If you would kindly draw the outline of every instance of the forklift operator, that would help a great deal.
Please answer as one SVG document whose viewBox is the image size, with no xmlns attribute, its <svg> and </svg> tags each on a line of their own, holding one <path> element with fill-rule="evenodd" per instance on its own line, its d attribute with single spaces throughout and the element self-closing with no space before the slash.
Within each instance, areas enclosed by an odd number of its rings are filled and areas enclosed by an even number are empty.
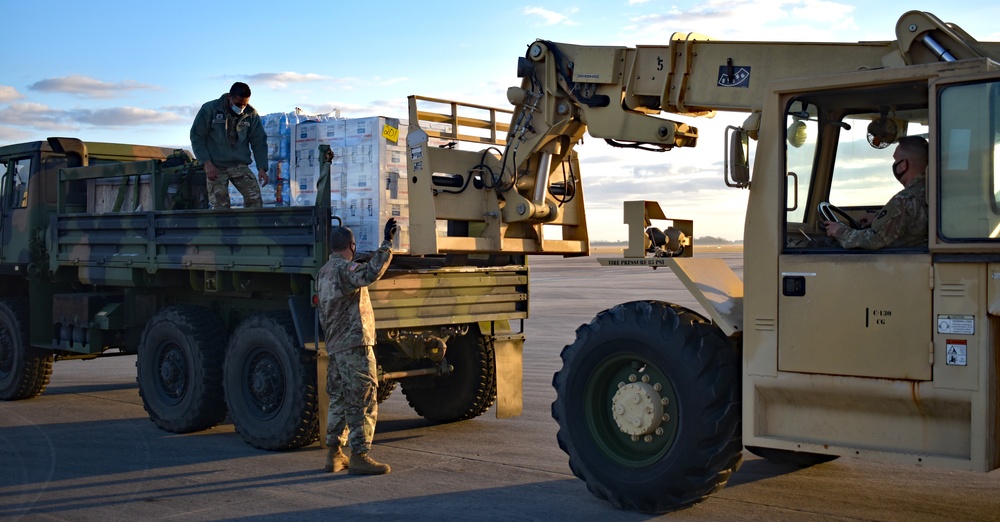
<svg viewBox="0 0 1000 522">
<path fill-rule="evenodd" d="M 893 155 L 892 173 L 904 188 L 896 194 L 875 214 L 870 214 L 859 220 L 863 228 L 855 229 L 835 221 L 824 221 L 827 236 L 835 238 L 841 247 L 848 249 L 880 249 L 886 247 L 912 247 L 926 244 L 928 227 L 928 211 L 926 199 L 926 169 L 928 162 L 928 143 L 924 138 L 917 136 L 908 136 L 900 139 Z"/>
</svg>

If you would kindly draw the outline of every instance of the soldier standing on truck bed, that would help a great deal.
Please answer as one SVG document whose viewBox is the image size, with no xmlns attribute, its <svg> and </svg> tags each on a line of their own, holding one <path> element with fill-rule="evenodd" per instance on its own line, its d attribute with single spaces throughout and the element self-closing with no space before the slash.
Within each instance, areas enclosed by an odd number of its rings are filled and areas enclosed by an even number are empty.
<svg viewBox="0 0 1000 522">
<path fill-rule="evenodd" d="M 268 183 L 267 168 L 268 163 L 266 135 L 259 115 L 249 102 L 251 91 L 247 83 L 235 82 L 228 93 L 215 100 L 204 103 L 194 121 L 190 133 L 193 152 L 198 160 L 203 163 L 206 175 L 208 197 L 212 208 L 230 208 L 228 185 L 230 180 L 244 198 L 244 208 L 263 207 L 260 188 Z M 259 186 L 248 166 L 251 162 L 251 148 L 258 170 Z"/>
<path fill-rule="evenodd" d="M 320 321 L 324 331 L 326 349 L 329 356 L 327 383 L 329 399 L 325 471 L 334 472 L 347 468 L 349 474 L 364 475 L 388 474 L 390 466 L 374 461 L 368 456 L 374 435 L 377 413 L 377 383 L 376 364 L 373 348 L 375 341 L 374 316 L 367 287 L 383 276 L 393 256 L 390 247 L 397 230 L 395 219 L 390 218 L 385 225 L 384 241 L 368 262 L 353 261 L 356 250 L 353 232 L 347 227 L 334 227 L 330 235 L 331 258 L 320 270 L 317 279 Z M 340 449 L 347 444 L 351 449 L 351 456 L 349 460 Z"/>
</svg>

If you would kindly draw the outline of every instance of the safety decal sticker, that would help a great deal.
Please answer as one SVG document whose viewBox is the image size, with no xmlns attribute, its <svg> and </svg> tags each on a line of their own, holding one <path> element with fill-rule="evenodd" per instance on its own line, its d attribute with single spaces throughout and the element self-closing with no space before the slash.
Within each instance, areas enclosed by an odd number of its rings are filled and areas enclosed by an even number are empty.
<svg viewBox="0 0 1000 522">
<path fill-rule="evenodd" d="M 718 86 L 723 87 L 749 88 L 751 68 L 747 66 L 737 66 L 723 65 L 719 67 Z"/>
<path fill-rule="evenodd" d="M 975 320 L 973 315 L 938 315 L 937 322 L 937 333 L 942 334 L 950 334 L 971 335 L 975 335 Z"/>
<path fill-rule="evenodd" d="M 414 146 L 410 148 L 409 159 L 411 163 L 411 167 L 413 171 L 419 171 L 423 170 L 422 161 L 423 157 L 423 153 L 422 146 Z"/>
<path fill-rule="evenodd" d="M 946 365 L 967 366 L 967 340 L 949 340 L 946 341 Z"/>
</svg>

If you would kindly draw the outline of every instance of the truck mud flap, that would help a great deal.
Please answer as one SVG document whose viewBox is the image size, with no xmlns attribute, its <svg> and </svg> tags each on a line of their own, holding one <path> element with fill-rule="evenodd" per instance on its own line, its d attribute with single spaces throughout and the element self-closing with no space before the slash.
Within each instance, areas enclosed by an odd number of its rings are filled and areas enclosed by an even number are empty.
<svg viewBox="0 0 1000 522">
<path fill-rule="evenodd" d="M 523 376 L 523 368 L 522 357 L 524 338 L 524 334 L 493 335 L 494 350 L 496 366 L 496 418 L 503 418 L 517 417 L 522 414 Z"/>
</svg>

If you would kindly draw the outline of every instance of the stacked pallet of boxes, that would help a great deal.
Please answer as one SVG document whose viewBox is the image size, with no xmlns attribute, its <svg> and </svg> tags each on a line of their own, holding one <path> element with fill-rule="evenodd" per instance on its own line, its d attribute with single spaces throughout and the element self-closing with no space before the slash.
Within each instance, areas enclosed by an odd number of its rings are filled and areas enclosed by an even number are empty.
<svg viewBox="0 0 1000 522">
<path fill-rule="evenodd" d="M 382 241 L 384 223 L 390 218 L 395 218 L 400 226 L 393 248 L 397 253 L 409 251 L 408 212 L 405 153 L 405 129 L 398 119 L 383 117 L 367 117 L 318 122 L 303 122 L 295 126 L 291 189 L 291 195 L 294 205 L 310 205 L 315 203 L 317 178 L 319 173 L 318 146 L 328 144 L 335 156 L 331 165 L 331 197 L 333 214 L 354 232 L 358 252 L 374 251 Z"/>
<path fill-rule="evenodd" d="M 267 137 L 268 167 L 269 183 L 260 189 L 264 207 L 293 205 L 290 182 L 292 175 L 291 163 L 293 150 L 292 137 L 295 126 L 301 122 L 310 121 L 326 122 L 336 120 L 337 116 L 333 114 L 312 115 L 303 113 L 300 109 L 285 113 L 269 113 L 260 117 Z M 232 207 L 243 207 L 243 197 L 231 183 L 229 189 Z M 252 172 L 257 173 L 257 167 L 255 163 L 250 165 Z"/>
</svg>

